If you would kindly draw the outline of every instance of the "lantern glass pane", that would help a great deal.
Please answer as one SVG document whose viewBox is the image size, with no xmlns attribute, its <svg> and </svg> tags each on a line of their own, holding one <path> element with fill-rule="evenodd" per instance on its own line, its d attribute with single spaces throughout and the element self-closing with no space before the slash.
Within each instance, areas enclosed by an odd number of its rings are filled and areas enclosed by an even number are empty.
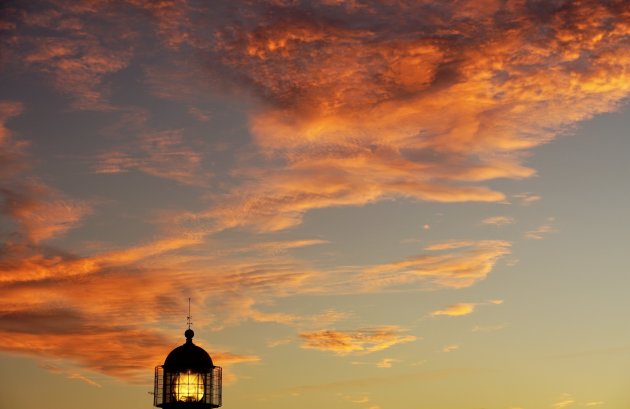
<svg viewBox="0 0 630 409">
<path fill-rule="evenodd" d="M 204 379 L 203 375 L 188 370 L 187 372 L 181 372 L 177 374 L 175 378 L 173 391 L 175 395 L 175 400 L 181 402 L 197 402 L 201 401 L 204 395 Z"/>
</svg>

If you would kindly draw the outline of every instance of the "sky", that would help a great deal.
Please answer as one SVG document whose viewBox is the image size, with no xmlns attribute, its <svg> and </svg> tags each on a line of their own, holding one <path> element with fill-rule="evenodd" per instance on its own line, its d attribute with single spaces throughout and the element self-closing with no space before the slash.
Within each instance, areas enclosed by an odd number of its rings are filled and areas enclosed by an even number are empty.
<svg viewBox="0 0 630 409">
<path fill-rule="evenodd" d="M 630 355 L 628 239 L 630 232 L 630 137 L 630 2 L 623 0 L 365 0 L 202 1 L 198 0 L 38 0 L 2 2 L 0 15 L 0 409 L 151 408 L 154 370 L 184 338 L 189 297 L 195 339 L 224 370 L 223 408 L 446 409 L 620 409 L 630 407 Z"/>
</svg>

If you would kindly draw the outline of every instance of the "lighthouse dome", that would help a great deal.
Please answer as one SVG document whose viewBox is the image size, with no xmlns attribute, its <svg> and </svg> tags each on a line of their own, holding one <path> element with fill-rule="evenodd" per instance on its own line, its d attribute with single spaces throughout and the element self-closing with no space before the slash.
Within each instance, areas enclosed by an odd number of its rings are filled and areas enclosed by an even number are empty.
<svg viewBox="0 0 630 409">
<path fill-rule="evenodd" d="M 186 342 L 182 345 L 177 347 L 170 352 L 166 358 L 164 364 L 164 369 L 175 372 L 190 370 L 197 371 L 206 371 L 214 368 L 213 362 L 209 354 L 202 348 L 194 344 L 192 340 L 194 333 L 191 329 L 185 331 Z"/>
</svg>

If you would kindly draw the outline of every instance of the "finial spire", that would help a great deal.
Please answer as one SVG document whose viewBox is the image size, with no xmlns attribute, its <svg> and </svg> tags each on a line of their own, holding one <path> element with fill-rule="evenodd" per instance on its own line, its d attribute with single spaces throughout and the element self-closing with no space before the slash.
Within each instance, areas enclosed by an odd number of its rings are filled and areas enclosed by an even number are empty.
<svg viewBox="0 0 630 409">
<path fill-rule="evenodd" d="M 189 296 L 188 303 L 188 312 L 187 321 L 188 329 L 191 329 L 192 322 L 191 309 L 191 299 Z"/>
<path fill-rule="evenodd" d="M 191 299 L 189 296 L 188 303 L 188 313 L 187 320 L 188 328 L 185 332 L 184 334 L 186 338 L 186 342 L 187 344 L 191 344 L 192 343 L 192 339 L 194 336 L 194 332 L 191 328 L 192 323 L 191 308 Z"/>
</svg>

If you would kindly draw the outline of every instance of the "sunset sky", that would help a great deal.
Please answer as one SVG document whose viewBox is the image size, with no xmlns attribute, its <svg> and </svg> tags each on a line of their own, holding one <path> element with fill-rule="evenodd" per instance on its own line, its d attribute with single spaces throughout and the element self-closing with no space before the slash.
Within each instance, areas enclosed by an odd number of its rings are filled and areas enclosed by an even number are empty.
<svg viewBox="0 0 630 409">
<path fill-rule="evenodd" d="M 619 409 L 630 408 L 630 103 L 630 1 L 624 0 L 345 0 L 203 1 L 199 0 L 15 0 L 0 7 L 0 409 L 151 409 L 154 370 L 173 348 L 183 343 L 190 296 L 195 339 L 224 370 L 224 409 Z"/>
</svg>

